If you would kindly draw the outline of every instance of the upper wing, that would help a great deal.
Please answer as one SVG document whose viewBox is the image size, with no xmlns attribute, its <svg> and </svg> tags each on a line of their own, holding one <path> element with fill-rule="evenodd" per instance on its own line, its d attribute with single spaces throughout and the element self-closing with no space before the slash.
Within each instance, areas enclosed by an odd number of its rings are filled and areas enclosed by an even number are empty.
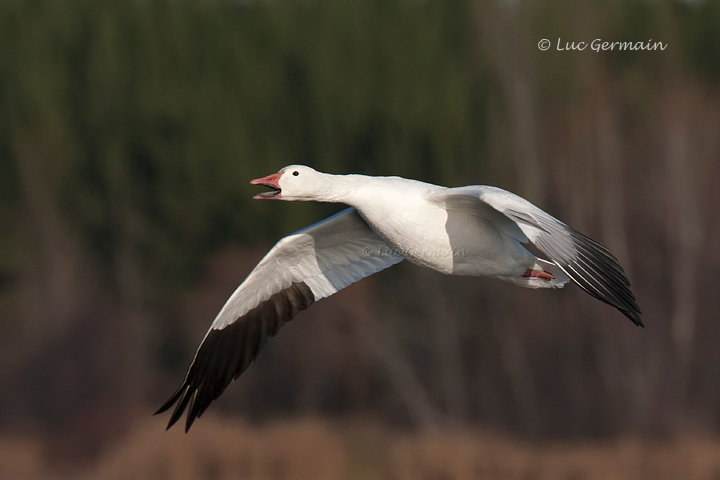
<svg viewBox="0 0 720 480">
<path fill-rule="evenodd" d="M 643 326 L 640 316 L 641 312 L 630 289 L 630 284 L 616 257 L 602 244 L 576 231 L 521 197 L 499 188 L 486 186 L 468 186 L 449 189 L 432 197 L 431 201 L 444 204 L 446 208 L 469 210 L 486 218 L 492 222 L 505 233 L 523 243 L 532 242 L 585 291 L 594 297 L 618 309 L 637 325 Z"/>
<path fill-rule="evenodd" d="M 215 319 L 200 346 L 181 386 L 156 413 L 161 413 L 178 403 L 168 423 L 168 429 L 178 420 L 189 404 L 186 426 L 186 432 L 195 419 L 200 416 L 212 401 L 218 398 L 231 381 L 239 376 L 254 360 L 269 338 L 276 334 L 285 322 L 289 321 L 300 311 L 308 307 L 316 300 L 329 296 L 356 281 L 402 261 L 403 257 L 392 251 L 374 232 L 352 207 L 327 219 L 288 236 L 279 241 L 260 262 L 228 300 Z"/>
</svg>

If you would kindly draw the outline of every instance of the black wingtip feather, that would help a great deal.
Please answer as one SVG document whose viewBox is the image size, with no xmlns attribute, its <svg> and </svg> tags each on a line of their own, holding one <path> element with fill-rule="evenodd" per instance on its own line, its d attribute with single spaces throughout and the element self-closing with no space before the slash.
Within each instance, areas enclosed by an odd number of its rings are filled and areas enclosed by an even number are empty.
<svg viewBox="0 0 720 480">
<path fill-rule="evenodd" d="M 163 413 L 175 404 L 185 388 L 187 384 L 183 383 L 173 394 L 153 415 L 157 415 Z"/>
<path fill-rule="evenodd" d="M 631 290 L 629 282 L 622 267 L 616 257 L 603 245 L 595 240 L 567 227 L 570 233 L 578 253 L 578 259 L 567 264 L 557 264 L 569 277 L 588 294 L 601 301 L 616 308 L 636 325 L 645 328 L 641 318 L 641 311 Z"/>
<path fill-rule="evenodd" d="M 167 425 L 167 429 L 171 428 L 188 409 L 184 432 L 188 432 L 194 421 L 199 418 L 211 403 L 218 398 L 229 384 L 241 375 L 246 368 L 255 360 L 269 337 L 276 335 L 280 328 L 302 310 L 308 308 L 314 301 L 314 295 L 309 286 L 303 282 L 298 282 L 277 293 L 223 329 L 211 329 L 200 346 L 182 384 L 176 391 L 155 413 L 156 415 L 164 412 L 176 405 Z"/>
</svg>

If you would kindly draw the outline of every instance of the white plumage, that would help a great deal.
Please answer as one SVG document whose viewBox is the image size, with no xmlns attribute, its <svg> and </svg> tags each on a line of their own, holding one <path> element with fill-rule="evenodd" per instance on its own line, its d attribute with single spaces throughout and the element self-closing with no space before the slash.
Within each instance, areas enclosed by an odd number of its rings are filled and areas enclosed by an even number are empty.
<svg viewBox="0 0 720 480">
<path fill-rule="evenodd" d="M 270 187 L 271 191 L 256 195 L 255 199 L 271 199 L 346 203 L 352 207 L 282 239 L 274 246 L 226 302 L 203 340 L 181 386 L 157 413 L 164 411 L 177 403 L 168 425 L 172 426 L 189 406 L 185 431 L 215 398 L 252 363 L 269 337 L 274 336 L 282 325 L 315 301 L 333 294 L 354 282 L 406 259 L 414 263 L 446 274 L 492 277 L 529 288 L 561 288 L 571 280 L 592 296 L 616 308 L 638 325 L 642 326 L 639 309 L 622 268 L 610 251 L 600 243 L 574 230 L 521 197 L 496 187 L 472 186 L 449 188 L 396 177 L 377 177 L 323 174 L 305 166 L 293 165 L 251 183 Z M 538 258 L 522 245 L 531 242 L 549 259 Z"/>
</svg>

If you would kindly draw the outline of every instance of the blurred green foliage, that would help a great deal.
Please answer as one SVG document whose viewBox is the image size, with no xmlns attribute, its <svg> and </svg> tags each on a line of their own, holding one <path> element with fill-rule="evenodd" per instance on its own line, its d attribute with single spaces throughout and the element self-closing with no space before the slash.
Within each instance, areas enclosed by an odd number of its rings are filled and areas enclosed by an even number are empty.
<svg viewBox="0 0 720 480">
<path fill-rule="evenodd" d="M 335 173 L 399 174 L 437 182 L 458 182 L 460 175 L 479 169 L 486 120 L 484 106 L 491 91 L 472 55 L 467 5 L 460 1 L 267 2 L 81 1 L 71 3 L 11 1 L 0 3 L 0 99 L 1 209 L 5 226 L 19 220 L 11 218 L 18 199 L 16 163 L 24 161 L 23 155 L 33 155 L 52 178 L 50 195 L 71 220 L 85 243 L 108 267 L 122 237 L 141 249 L 147 266 L 161 277 L 182 279 L 207 252 L 224 243 L 273 238 L 318 219 L 317 208 L 299 205 L 278 211 L 265 205 L 250 205 L 249 180 L 297 162 Z"/>
</svg>

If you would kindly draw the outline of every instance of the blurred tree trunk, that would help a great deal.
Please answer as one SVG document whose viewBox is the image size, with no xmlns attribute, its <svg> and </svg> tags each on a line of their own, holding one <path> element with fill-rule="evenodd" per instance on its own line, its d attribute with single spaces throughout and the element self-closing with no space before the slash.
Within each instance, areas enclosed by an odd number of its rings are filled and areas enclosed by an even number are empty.
<svg viewBox="0 0 720 480">
<path fill-rule="evenodd" d="M 493 308 L 491 315 L 504 370 L 512 389 L 515 406 L 523 419 L 522 427 L 531 435 L 537 434 L 540 424 L 538 404 L 533 369 L 528 359 L 526 350 L 527 346 L 523 344 L 518 322 L 511 309 L 507 309 L 511 296 L 504 293 L 493 300 L 506 304 L 500 308 Z M 499 310 L 504 310 L 506 314 L 500 314 Z"/>
<path fill-rule="evenodd" d="M 440 377 L 436 383 L 442 386 L 443 401 L 446 411 L 452 422 L 462 425 L 467 421 L 468 405 L 468 397 L 462 358 L 462 347 L 459 330 L 458 311 L 454 308 L 455 302 L 449 301 L 445 286 L 447 279 L 433 272 L 422 271 L 419 281 L 423 299 L 433 328 L 432 344 L 440 367 Z"/>
<path fill-rule="evenodd" d="M 118 320 L 122 323 L 120 344 L 122 353 L 121 392 L 124 406 L 131 412 L 135 411 L 145 406 L 149 375 L 148 370 L 150 363 L 148 357 L 148 345 L 150 332 L 147 315 L 143 305 L 143 281 L 140 261 L 138 257 L 138 248 L 137 240 L 128 229 L 127 222 L 120 234 L 120 243 L 115 254 L 115 277 L 120 304 L 120 316 Z"/>
<path fill-rule="evenodd" d="M 534 43 L 529 37 L 530 30 L 527 25 L 528 9 L 520 8 L 512 2 L 476 1 L 474 7 L 482 35 L 479 40 L 492 65 L 497 72 L 501 87 L 504 91 L 509 115 L 509 128 L 511 132 L 512 154 L 519 193 L 537 205 L 544 205 L 547 197 L 547 179 L 546 170 L 540 155 L 534 92 L 534 69 L 532 63 L 532 56 L 528 50 Z"/>
<path fill-rule="evenodd" d="M 16 140 L 16 152 L 21 194 L 27 207 L 29 224 L 27 225 L 31 248 L 36 249 L 38 255 L 34 257 L 33 273 L 36 291 L 32 296 L 35 300 L 24 305 L 31 310 L 27 318 L 37 322 L 35 334 L 38 341 L 44 336 L 53 336 L 67 328 L 77 317 L 88 294 L 84 280 L 81 250 L 70 232 L 72 228 L 60 208 L 60 188 L 63 184 L 64 170 L 67 162 L 57 156 L 56 148 L 43 144 L 43 135 L 24 132 Z"/>
<path fill-rule="evenodd" d="M 402 343 L 395 329 L 389 326 L 394 323 L 401 324 L 400 319 L 380 319 L 375 325 L 371 341 L 371 352 L 379 362 L 383 370 L 387 374 L 394 389 L 407 407 L 410 418 L 417 426 L 427 430 L 433 430 L 441 427 L 447 423 L 443 414 L 433 404 L 427 388 L 423 384 L 415 372 L 413 365 L 402 352 Z"/>
<path fill-rule="evenodd" d="M 664 271 L 664 277 L 670 285 L 671 307 L 670 317 L 671 327 L 671 337 L 676 350 L 676 360 L 674 386 L 674 418 L 670 418 L 670 427 L 681 428 L 691 419 L 688 410 L 692 388 L 691 381 L 696 340 L 698 305 L 698 284 L 699 262 L 703 232 L 700 219 L 699 188 L 698 174 L 691 161 L 693 153 L 692 146 L 696 139 L 695 130 L 697 125 L 693 123 L 694 110 L 690 93 L 672 91 L 665 104 L 663 114 L 666 124 L 665 149 L 665 163 L 667 183 L 664 197 L 667 215 L 665 224 L 669 242 L 668 261 Z"/>
<path fill-rule="evenodd" d="M 673 93 L 666 105 L 665 118 L 667 122 L 666 149 L 666 165 L 668 182 L 664 197 L 668 214 L 666 225 L 670 242 L 669 263 L 667 278 L 671 285 L 672 307 L 671 319 L 673 340 L 678 351 L 681 362 L 687 362 L 692 351 L 696 328 L 697 304 L 697 284 L 698 262 L 702 232 L 698 196 L 698 180 L 691 161 L 691 144 L 694 140 L 692 118 L 693 112 L 689 97 L 681 93 Z"/>
<path fill-rule="evenodd" d="M 607 245 L 620 261 L 628 277 L 632 278 L 632 266 L 627 237 L 625 211 L 627 207 L 627 198 L 625 190 L 625 170 L 626 160 L 622 145 L 623 144 L 619 129 L 620 116 L 618 111 L 619 105 L 613 94 L 603 89 L 597 101 L 596 118 L 596 144 L 600 200 L 599 204 L 603 243 Z"/>
<path fill-rule="evenodd" d="M 142 240 L 141 235 L 141 218 L 136 206 L 138 190 L 134 184 L 137 180 L 128 171 L 132 163 L 119 147 L 115 150 L 111 148 L 106 152 L 105 165 L 105 180 L 108 186 L 109 212 L 112 218 L 113 232 L 115 236 L 113 256 L 113 278 L 120 307 L 118 315 L 120 338 L 120 367 L 118 387 L 123 406 L 130 412 L 145 406 L 145 397 L 148 381 L 148 350 L 150 330 L 147 321 L 144 305 L 144 282 L 140 249 Z"/>
</svg>

